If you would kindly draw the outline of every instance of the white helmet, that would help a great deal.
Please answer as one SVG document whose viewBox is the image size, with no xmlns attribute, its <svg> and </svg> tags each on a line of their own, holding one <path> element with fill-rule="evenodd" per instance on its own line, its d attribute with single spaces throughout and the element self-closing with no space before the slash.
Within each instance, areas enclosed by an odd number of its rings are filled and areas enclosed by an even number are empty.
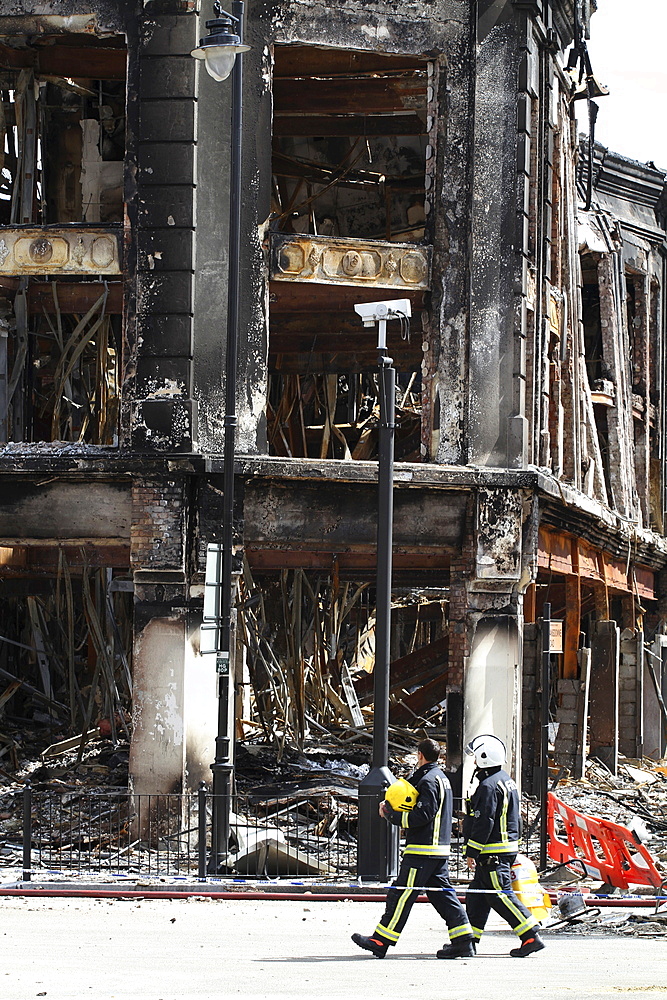
<svg viewBox="0 0 667 1000">
<path fill-rule="evenodd" d="M 474 756 L 476 764 L 480 768 L 486 768 L 500 766 L 505 763 L 506 757 L 506 751 L 504 743 L 497 737 L 492 735 L 481 735 L 474 738 L 465 748 L 465 752 L 469 755 Z"/>
</svg>

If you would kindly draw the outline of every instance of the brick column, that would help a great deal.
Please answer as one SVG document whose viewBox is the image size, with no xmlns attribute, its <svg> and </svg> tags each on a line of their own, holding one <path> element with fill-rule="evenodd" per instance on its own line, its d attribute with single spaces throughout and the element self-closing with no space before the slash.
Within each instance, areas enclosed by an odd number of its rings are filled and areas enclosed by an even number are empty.
<svg viewBox="0 0 667 1000">
<path fill-rule="evenodd" d="M 133 734 L 130 755 L 130 781 L 136 793 L 166 793 L 195 789 L 200 780 L 209 780 L 217 713 L 213 664 L 199 655 L 199 632 L 200 616 L 191 610 L 189 581 L 186 572 L 187 480 L 154 477 L 135 481 L 132 494 L 131 563 L 134 575 L 135 609 L 133 665 Z"/>
</svg>

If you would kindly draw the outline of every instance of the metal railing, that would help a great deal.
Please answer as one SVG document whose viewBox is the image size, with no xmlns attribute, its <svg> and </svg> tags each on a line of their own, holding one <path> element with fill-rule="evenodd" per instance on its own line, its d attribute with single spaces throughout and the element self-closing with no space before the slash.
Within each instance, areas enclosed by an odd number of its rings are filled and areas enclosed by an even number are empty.
<svg viewBox="0 0 667 1000">
<path fill-rule="evenodd" d="M 22 867 L 24 882 L 39 874 L 51 874 L 135 877 L 187 877 L 206 880 L 210 853 L 213 794 L 203 785 L 198 792 L 178 794 L 135 794 L 122 787 L 92 790 L 59 786 L 34 788 L 28 783 L 23 790 L 2 795 L 3 808 L 23 820 L 20 834 L 14 821 L 15 843 L 0 843 L 0 866 Z M 348 794 L 330 793 L 259 801 L 251 792 L 232 796 L 229 849 L 217 877 L 256 878 L 304 877 L 345 882 L 357 878 L 357 833 L 358 813 L 355 789 Z M 462 851 L 460 823 L 454 822 L 449 870 L 453 879 L 463 881 L 470 878 Z M 539 851 L 539 828 L 521 848 L 535 859 Z M 530 817 L 524 815 L 524 831 L 531 832 Z M 454 800 L 455 813 L 461 809 L 461 800 Z"/>
</svg>

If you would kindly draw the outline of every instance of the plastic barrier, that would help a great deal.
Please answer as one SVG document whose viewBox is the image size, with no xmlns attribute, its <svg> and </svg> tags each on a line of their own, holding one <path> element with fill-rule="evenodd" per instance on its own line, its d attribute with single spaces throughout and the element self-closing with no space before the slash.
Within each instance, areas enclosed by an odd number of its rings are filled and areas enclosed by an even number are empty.
<svg viewBox="0 0 667 1000">
<path fill-rule="evenodd" d="M 626 889 L 631 885 L 650 885 L 658 888 L 663 880 L 649 851 L 641 844 L 630 830 L 616 823 L 583 815 L 561 801 L 553 793 L 549 793 L 548 804 L 548 855 L 555 861 L 562 863 L 577 861 L 583 864 L 588 874 L 615 887 Z"/>
</svg>

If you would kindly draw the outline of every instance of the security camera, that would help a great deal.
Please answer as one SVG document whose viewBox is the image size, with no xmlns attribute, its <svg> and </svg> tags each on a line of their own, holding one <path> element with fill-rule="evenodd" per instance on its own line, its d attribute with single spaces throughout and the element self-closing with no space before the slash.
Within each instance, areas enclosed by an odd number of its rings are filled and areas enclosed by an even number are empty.
<svg viewBox="0 0 667 1000">
<path fill-rule="evenodd" d="M 381 320 L 403 319 L 411 317 L 411 304 L 409 299 L 400 299 L 398 300 L 380 301 L 364 303 L 354 305 L 355 312 L 362 318 L 364 327 L 371 327 Z"/>
</svg>

